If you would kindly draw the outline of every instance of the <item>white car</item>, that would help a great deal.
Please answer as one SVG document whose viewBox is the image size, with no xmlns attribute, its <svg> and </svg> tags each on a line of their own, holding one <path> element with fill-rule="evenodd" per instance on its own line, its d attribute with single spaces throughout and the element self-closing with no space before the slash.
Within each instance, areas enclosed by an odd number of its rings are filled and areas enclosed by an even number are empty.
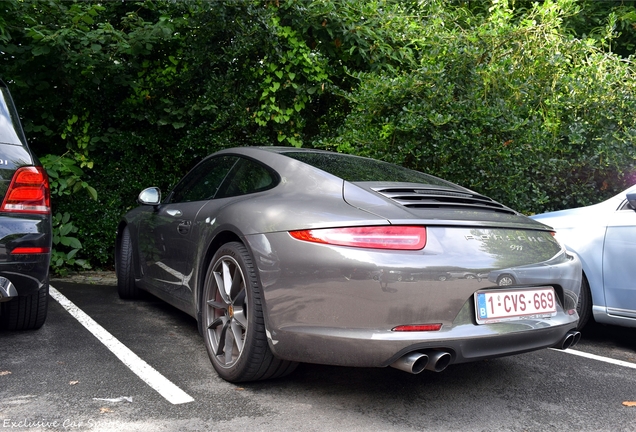
<svg viewBox="0 0 636 432">
<path fill-rule="evenodd" d="M 583 327 L 591 316 L 599 323 L 636 327 L 636 184 L 606 201 L 594 205 L 537 215 L 531 217 L 556 229 L 556 238 L 565 245 L 567 249 L 578 254 L 582 263 L 584 275 L 577 309 L 580 315 L 579 329 Z"/>
</svg>

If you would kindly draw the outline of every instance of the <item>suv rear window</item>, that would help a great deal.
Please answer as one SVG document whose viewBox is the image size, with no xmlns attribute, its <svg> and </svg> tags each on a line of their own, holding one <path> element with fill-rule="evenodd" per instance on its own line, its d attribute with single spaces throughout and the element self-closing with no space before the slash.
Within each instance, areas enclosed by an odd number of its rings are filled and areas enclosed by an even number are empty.
<svg viewBox="0 0 636 432">
<path fill-rule="evenodd" d="M 26 143 L 20 138 L 22 135 L 21 128 L 19 124 L 18 116 L 13 104 L 11 97 L 6 87 L 0 85 L 0 143 L 16 145 L 22 145 Z"/>
</svg>

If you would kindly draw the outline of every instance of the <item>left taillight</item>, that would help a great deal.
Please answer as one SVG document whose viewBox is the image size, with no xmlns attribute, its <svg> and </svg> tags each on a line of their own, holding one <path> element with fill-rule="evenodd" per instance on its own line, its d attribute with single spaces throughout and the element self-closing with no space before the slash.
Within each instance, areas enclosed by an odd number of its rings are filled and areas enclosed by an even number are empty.
<svg viewBox="0 0 636 432">
<path fill-rule="evenodd" d="M 1 207 L 0 212 L 38 213 L 42 214 L 46 214 L 50 213 L 50 193 L 48 177 L 45 171 L 42 167 L 21 167 L 15 173 L 8 189 Z"/>
<path fill-rule="evenodd" d="M 293 238 L 304 241 L 333 245 L 366 248 L 398 250 L 419 250 L 425 247 L 427 239 L 426 228 L 421 226 L 374 226 L 370 227 L 354 227 L 289 231 Z"/>
</svg>

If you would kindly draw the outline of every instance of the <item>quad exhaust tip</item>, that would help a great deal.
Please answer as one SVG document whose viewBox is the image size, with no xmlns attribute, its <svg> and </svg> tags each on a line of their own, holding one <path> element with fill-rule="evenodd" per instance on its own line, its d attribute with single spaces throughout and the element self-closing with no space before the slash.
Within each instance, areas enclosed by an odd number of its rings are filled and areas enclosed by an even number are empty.
<svg viewBox="0 0 636 432">
<path fill-rule="evenodd" d="M 393 367 L 406 372 L 414 374 L 420 374 L 424 369 L 436 372 L 441 372 L 450 364 L 451 358 L 450 353 L 443 351 L 428 351 L 424 352 L 412 352 L 405 355 L 392 364 L 390 365 Z"/>
<path fill-rule="evenodd" d="M 570 348 L 574 347 L 580 340 L 581 336 L 581 332 L 574 330 L 572 330 L 567 333 L 563 339 L 557 347 L 564 350 Z"/>
<path fill-rule="evenodd" d="M 413 374 L 420 374 L 424 369 L 436 372 L 441 372 L 449 365 L 452 358 L 450 353 L 445 351 L 436 351 L 412 352 L 403 356 L 389 366 Z M 570 330 L 556 347 L 564 350 L 575 346 L 579 341 L 581 337 L 581 332 L 574 330 Z"/>
</svg>

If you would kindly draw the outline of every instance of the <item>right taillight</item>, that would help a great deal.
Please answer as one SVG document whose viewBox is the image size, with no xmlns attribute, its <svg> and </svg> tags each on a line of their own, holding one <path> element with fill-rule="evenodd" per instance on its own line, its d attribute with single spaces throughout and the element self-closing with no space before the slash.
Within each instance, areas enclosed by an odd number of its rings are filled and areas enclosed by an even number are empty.
<svg viewBox="0 0 636 432">
<path fill-rule="evenodd" d="M 5 195 L 5 198 L 0 208 L 0 212 L 41 213 L 45 214 L 50 213 L 50 193 L 48 180 L 48 176 L 42 167 L 22 167 L 17 170 Z"/>
</svg>

